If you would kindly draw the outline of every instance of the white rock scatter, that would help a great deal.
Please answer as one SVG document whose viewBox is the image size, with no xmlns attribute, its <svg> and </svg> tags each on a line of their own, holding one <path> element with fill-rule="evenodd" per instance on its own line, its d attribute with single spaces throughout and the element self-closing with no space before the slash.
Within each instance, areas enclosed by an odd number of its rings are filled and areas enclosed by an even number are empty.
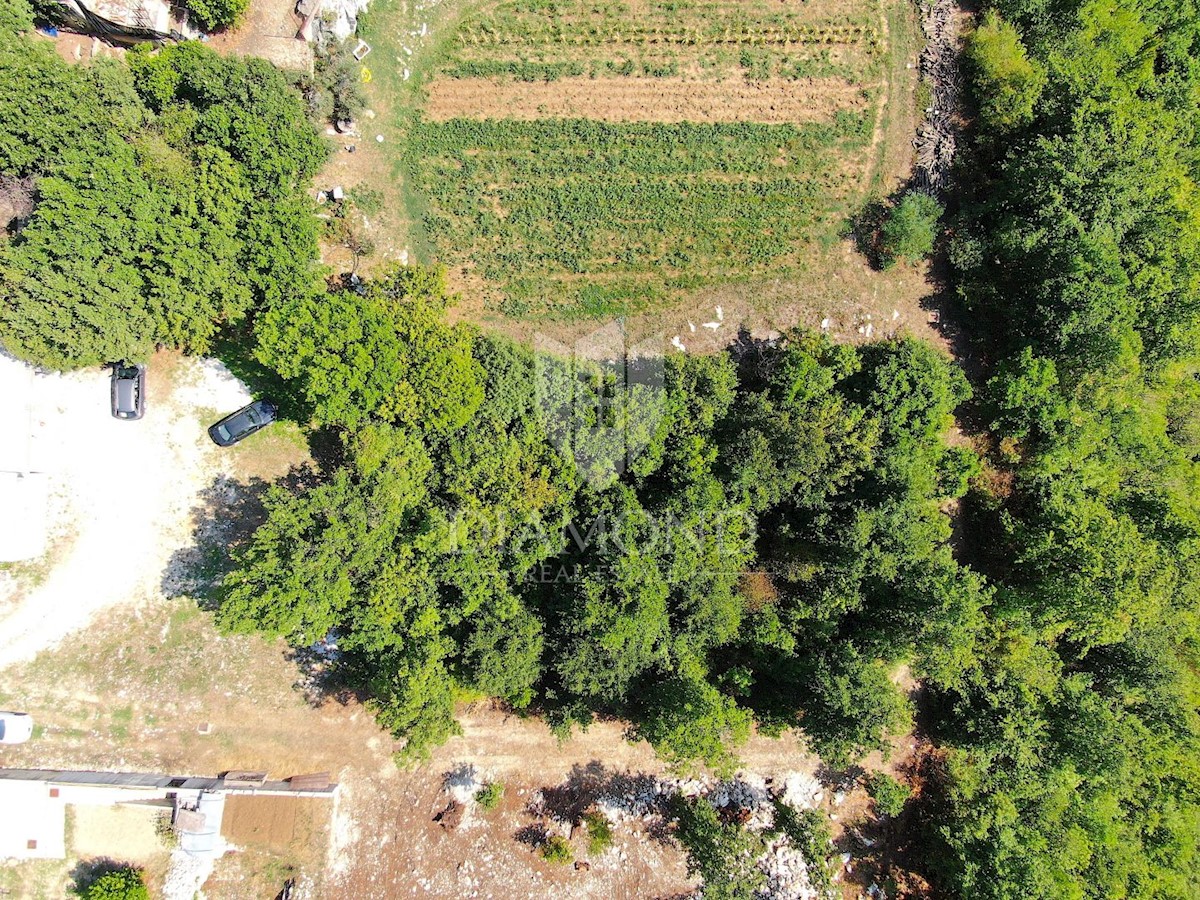
<svg viewBox="0 0 1200 900">
<path fill-rule="evenodd" d="M 727 781 L 706 777 L 686 779 L 640 775 L 614 779 L 597 797 L 596 808 L 613 823 L 660 824 L 667 814 L 667 803 L 674 796 L 702 797 L 716 809 L 741 821 L 752 831 L 768 831 L 774 824 L 776 798 L 798 809 L 813 809 L 820 803 L 823 793 L 821 785 L 811 774 L 791 772 L 770 782 L 755 773 L 742 772 Z M 808 864 L 799 848 L 785 835 L 772 836 L 756 864 L 766 876 L 766 883 L 756 896 L 761 900 L 819 900 L 819 891 L 812 884 Z"/>
<path fill-rule="evenodd" d="M 163 886 L 163 900 L 192 900 L 199 895 L 202 886 L 212 873 L 214 866 L 214 859 L 210 857 L 194 857 L 181 850 L 172 851 L 166 877 Z"/>
</svg>

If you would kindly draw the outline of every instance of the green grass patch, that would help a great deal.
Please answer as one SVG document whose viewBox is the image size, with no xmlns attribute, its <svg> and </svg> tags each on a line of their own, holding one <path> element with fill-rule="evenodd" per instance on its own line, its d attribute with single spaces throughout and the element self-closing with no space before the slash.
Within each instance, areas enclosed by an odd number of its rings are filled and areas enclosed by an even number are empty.
<svg viewBox="0 0 1200 900">
<path fill-rule="evenodd" d="M 756 78 L 841 74 L 851 77 L 870 66 L 880 46 L 878 23 L 871 3 L 844 4 L 837 11 L 816 9 L 806 4 L 783 6 L 771 0 L 711 0 L 707 2 L 655 3 L 635 13 L 621 0 L 506 0 L 473 4 L 463 16 L 445 54 L 442 73 L 454 77 L 466 77 L 465 73 L 486 73 L 486 77 L 526 78 L 540 67 L 547 73 L 561 73 L 566 66 L 590 73 L 650 77 L 673 77 L 685 69 L 702 77 L 724 77 L 738 64 L 742 49 L 749 49 L 757 61 Z"/>
<path fill-rule="evenodd" d="M 569 864 L 574 858 L 574 854 L 570 844 L 566 839 L 559 835 L 550 836 L 542 845 L 540 851 L 543 858 L 550 862 L 560 864 Z"/>
</svg>

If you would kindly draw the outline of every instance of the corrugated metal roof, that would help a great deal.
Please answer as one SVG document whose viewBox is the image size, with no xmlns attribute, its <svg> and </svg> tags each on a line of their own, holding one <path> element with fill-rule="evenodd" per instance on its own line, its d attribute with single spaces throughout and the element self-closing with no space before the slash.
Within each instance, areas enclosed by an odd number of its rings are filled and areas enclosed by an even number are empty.
<svg viewBox="0 0 1200 900">
<path fill-rule="evenodd" d="M 174 776 L 148 773 L 23 769 L 0 769 L 0 780 L 40 781 L 52 784 L 147 788 L 187 791 L 219 791 L 250 794 L 262 793 L 319 796 L 332 796 L 337 787 L 336 783 L 323 786 L 306 785 L 303 781 L 295 785 L 287 781 L 264 781 L 260 787 L 247 787 L 237 784 L 227 785 L 223 777 Z"/>
</svg>

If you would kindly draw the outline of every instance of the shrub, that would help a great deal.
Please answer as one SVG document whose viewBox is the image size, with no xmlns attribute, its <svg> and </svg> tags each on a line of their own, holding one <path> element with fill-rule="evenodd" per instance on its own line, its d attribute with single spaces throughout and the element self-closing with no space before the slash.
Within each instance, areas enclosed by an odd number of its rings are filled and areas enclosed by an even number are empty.
<svg viewBox="0 0 1200 900">
<path fill-rule="evenodd" d="M 179 834 L 172 821 L 172 813 L 164 812 L 157 817 L 155 823 L 155 832 L 160 841 L 165 848 L 171 850 L 178 848 L 180 841 Z"/>
<path fill-rule="evenodd" d="M 894 209 L 881 231 L 880 260 L 885 269 L 901 258 L 914 264 L 932 251 L 937 233 L 937 224 L 944 211 L 942 206 L 930 195 L 919 192 L 910 192 L 904 196 Z"/>
<path fill-rule="evenodd" d="M 314 71 L 311 82 L 310 108 L 316 118 L 334 122 L 344 119 L 353 119 L 366 107 L 366 97 L 362 87 L 359 63 L 353 57 L 351 42 L 334 45 L 317 53 L 314 63 Z"/>
<path fill-rule="evenodd" d="M 495 809 L 499 805 L 504 793 L 504 784 L 497 782 L 492 782 L 485 785 L 476 792 L 475 799 L 478 805 L 485 811 L 490 811 Z"/>
<path fill-rule="evenodd" d="M 775 828 L 787 835 L 802 855 L 807 866 L 810 883 L 816 890 L 818 898 L 834 898 L 840 896 L 834 889 L 829 857 L 833 841 L 827 816 L 819 810 L 813 809 L 799 810 L 780 799 L 774 801 L 775 813 Z"/>
<path fill-rule="evenodd" d="M 611 825 L 606 816 L 598 811 L 591 811 L 584 816 L 584 822 L 587 828 L 588 836 L 588 853 L 595 855 L 602 853 L 613 844 L 613 835 Z"/>
<path fill-rule="evenodd" d="M 980 474 L 982 468 L 979 456 L 972 448 L 963 446 L 948 447 L 940 460 L 938 475 L 938 491 L 945 497 L 958 498 L 964 496 L 969 488 L 971 480 Z"/>
<path fill-rule="evenodd" d="M 9 0 L 0 10 L 0 31 L 20 32 L 30 30 L 33 26 L 34 11 L 27 0 Z"/>
<path fill-rule="evenodd" d="M 672 802 L 672 812 L 678 823 L 676 837 L 688 854 L 687 867 L 689 875 L 699 875 L 703 880 L 703 895 L 710 900 L 751 900 L 765 884 L 766 876 L 756 863 L 766 846 L 763 836 L 739 825 L 722 823 L 715 809 L 703 798 L 688 799 L 678 795 Z"/>
<path fill-rule="evenodd" d="M 911 789 L 906 785 L 883 773 L 877 773 L 870 778 L 868 785 L 868 791 L 875 801 L 878 811 L 885 816 L 892 817 L 899 815 L 911 793 Z"/>
<path fill-rule="evenodd" d="M 103 874 L 78 891 L 79 896 L 86 900 L 149 900 L 149 894 L 140 870 L 130 867 L 123 867 Z"/>
<path fill-rule="evenodd" d="M 540 851 L 543 858 L 550 862 L 562 864 L 570 863 L 574 857 L 571 846 L 567 839 L 559 835 L 555 835 L 548 838 L 542 846 Z"/>
<path fill-rule="evenodd" d="M 1006 131 L 1032 121 L 1034 107 L 1041 94 L 1046 81 L 1045 71 L 1028 57 L 1017 30 L 1010 24 L 1002 20 L 994 10 L 989 10 L 981 26 L 971 35 L 967 49 L 967 58 L 974 75 L 973 82 L 979 107 L 979 117 L 984 125 L 998 131 Z"/>
<path fill-rule="evenodd" d="M 250 0 L 186 0 L 186 4 L 204 28 L 211 30 L 221 30 L 234 25 L 238 22 L 248 7 Z"/>
</svg>

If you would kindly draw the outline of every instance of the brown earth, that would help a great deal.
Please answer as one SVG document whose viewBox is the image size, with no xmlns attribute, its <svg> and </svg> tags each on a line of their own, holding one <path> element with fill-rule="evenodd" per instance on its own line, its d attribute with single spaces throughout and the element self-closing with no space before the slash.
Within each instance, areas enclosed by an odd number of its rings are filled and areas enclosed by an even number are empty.
<svg viewBox="0 0 1200 900">
<path fill-rule="evenodd" d="M 314 829 L 329 818 L 330 801 L 321 799 L 274 796 L 251 796 L 235 795 L 227 798 L 222 823 L 222 835 L 233 844 L 240 846 L 254 845 L 273 850 L 286 852 L 311 840 Z"/>
<path fill-rule="evenodd" d="M 313 64 L 313 51 L 309 44 L 297 36 L 302 21 L 295 12 L 296 0 L 254 0 L 237 28 L 210 35 L 208 41 L 210 48 L 227 55 L 261 57 L 284 69 L 311 71 Z"/>
<path fill-rule="evenodd" d="M 579 118 L 619 122 L 752 122 L 768 124 L 830 120 L 840 110 L 862 111 L 869 104 L 861 86 L 839 78 L 816 78 L 792 81 L 779 79 L 757 82 L 742 80 L 717 83 L 686 81 L 676 78 L 596 78 L 578 77 L 546 82 L 525 82 L 496 79 L 437 79 L 428 86 L 429 100 L 424 113 L 437 122 L 455 118 L 531 120 L 553 118 Z"/>
</svg>

